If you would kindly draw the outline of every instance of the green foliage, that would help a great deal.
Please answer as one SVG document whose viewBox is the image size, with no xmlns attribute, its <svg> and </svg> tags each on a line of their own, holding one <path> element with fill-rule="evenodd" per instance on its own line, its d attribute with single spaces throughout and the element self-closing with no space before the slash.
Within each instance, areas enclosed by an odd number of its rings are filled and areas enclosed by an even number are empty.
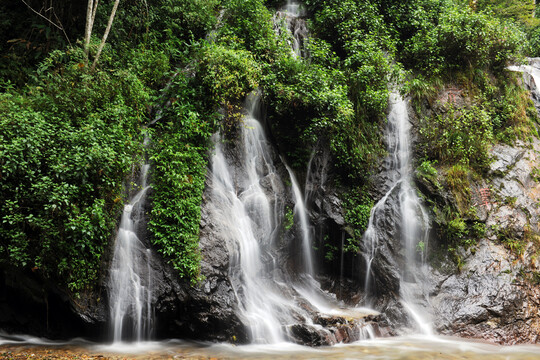
<svg viewBox="0 0 540 360">
<path fill-rule="evenodd" d="M 497 227 L 495 230 L 496 236 L 498 240 L 517 256 L 522 256 L 525 252 L 527 246 L 527 242 L 522 239 L 518 238 L 514 232 L 511 227 Z"/>
<path fill-rule="evenodd" d="M 421 106 L 423 101 L 428 100 L 429 104 L 435 98 L 439 90 L 442 85 L 440 78 L 425 78 L 423 75 L 419 74 L 415 77 L 414 77 L 405 83 L 401 90 L 401 92 L 410 96 L 411 102 L 415 108 L 416 111 L 419 115 L 421 112 Z"/>
<path fill-rule="evenodd" d="M 167 79 L 170 69 L 170 59 L 164 52 L 150 48 L 140 46 L 133 49 L 129 49 L 127 55 L 129 59 L 127 66 L 134 72 L 144 85 L 152 89 L 158 90 L 163 87 Z"/>
<path fill-rule="evenodd" d="M 530 47 L 530 51 L 529 56 L 534 57 L 539 57 L 540 55 L 540 26 L 539 26 L 530 30 L 528 33 Z"/>
<path fill-rule="evenodd" d="M 294 212 L 292 208 L 287 208 L 287 211 L 285 212 L 285 216 L 284 220 L 283 225 L 286 231 L 290 230 L 294 225 Z"/>
<path fill-rule="evenodd" d="M 389 92 L 387 82 L 393 72 L 388 52 L 393 50 L 393 44 L 382 20 L 375 7 L 360 1 L 351 0 L 344 2 L 334 1 L 326 2 L 314 0 L 305 2 L 309 11 L 313 13 L 311 28 L 315 37 L 306 44 L 312 57 L 308 62 L 284 54 L 271 63 L 264 80 L 265 96 L 271 110 L 269 114 L 278 137 L 285 140 L 281 145 L 292 160 L 293 165 L 305 162 L 308 155 L 304 150 L 313 147 L 316 141 L 324 141 L 328 143 L 336 160 L 336 169 L 344 181 L 355 184 L 365 180 L 371 172 L 376 161 L 384 152 L 380 135 Z M 303 146 L 297 146 L 298 139 L 302 140 Z"/>
<path fill-rule="evenodd" d="M 364 192 L 358 191 L 346 197 L 348 200 L 345 204 L 345 221 L 352 229 L 352 238 L 348 239 L 348 243 L 344 247 L 344 251 L 353 252 L 358 252 L 359 248 L 358 244 L 361 241 L 362 237 L 368 226 L 371 210 L 374 206 L 373 201 L 364 194 L 362 195 L 358 195 Z"/>
<path fill-rule="evenodd" d="M 469 108 L 456 109 L 452 106 L 449 106 L 448 112 L 430 119 L 424 118 L 420 124 L 420 133 L 423 138 L 422 146 L 426 155 L 431 159 L 450 164 L 454 164 L 458 163 L 472 167 L 480 171 L 484 171 L 490 163 L 490 159 L 488 150 L 493 140 L 493 131 L 491 120 L 486 111 L 479 107 L 474 105 Z"/>
<path fill-rule="evenodd" d="M 458 210 L 463 214 L 468 210 L 471 198 L 470 193 L 469 170 L 467 167 L 459 164 L 456 164 L 449 169 L 447 173 L 446 178 L 447 184 L 453 195 L 456 200 Z"/>
<path fill-rule="evenodd" d="M 404 44 L 420 31 L 424 29 L 433 27 L 437 25 L 442 14 L 454 4 L 451 0 L 411 0 L 402 2 L 391 0 L 378 0 L 374 2 L 377 3 L 379 9 L 385 20 L 397 34 L 399 52 L 403 49 Z"/>
<path fill-rule="evenodd" d="M 198 248 L 200 215 L 200 207 L 205 181 L 209 137 L 215 129 L 216 119 L 212 111 L 204 112 L 203 99 L 197 99 L 198 89 L 183 73 L 178 73 L 168 90 L 169 96 L 175 95 L 170 107 L 164 109 L 163 117 L 157 123 L 150 152 L 154 170 L 152 202 L 153 206 L 148 227 L 153 235 L 152 242 L 156 247 L 169 261 L 178 272 L 179 276 L 194 283 L 199 279 L 200 255 Z"/>
<path fill-rule="evenodd" d="M 349 93 L 349 97 L 353 103 L 356 115 L 355 123 L 377 120 L 381 118 L 387 106 L 387 101 L 389 93 L 387 83 L 393 71 L 390 62 L 389 55 L 394 52 L 395 45 L 383 20 L 375 5 L 366 2 L 353 0 L 341 1 L 334 0 L 327 2 L 316 0 L 306 1 L 309 9 L 315 13 L 313 22 L 315 33 L 332 45 L 332 49 L 342 60 L 342 70 L 347 82 Z"/>
<path fill-rule="evenodd" d="M 536 126 L 538 122 L 538 116 L 528 92 L 521 86 L 516 73 L 506 73 L 496 80 L 484 80 L 487 84 L 482 86 L 482 96 L 485 100 L 484 106 L 487 110 L 493 125 L 494 134 L 497 140 L 511 145 L 516 139 L 527 140 L 530 135 L 537 135 Z"/>
<path fill-rule="evenodd" d="M 325 243 L 324 246 L 326 251 L 324 257 L 327 262 L 332 262 L 337 256 L 338 251 L 339 251 L 338 247 L 329 243 L 328 244 L 328 239 L 325 239 Z"/>
<path fill-rule="evenodd" d="M 3 1 L 0 5 L 0 79 L 7 80 L 22 87 L 33 72 L 36 65 L 48 56 L 49 52 L 55 50 L 65 50 L 70 44 L 75 44 L 76 39 L 84 32 L 84 23 L 86 7 L 82 2 L 74 2 L 67 0 L 57 0 L 47 3 L 42 0 L 27 1 L 27 3 L 37 10 L 46 18 L 50 19 L 64 29 L 63 31 L 46 20 L 33 12 L 21 1 Z"/>
<path fill-rule="evenodd" d="M 165 35 L 169 41 L 174 40 L 173 42 L 180 41 L 180 42 L 203 38 L 217 25 L 217 16 L 220 0 L 192 0 L 186 1 L 164 0 L 153 0 L 151 16 L 152 22 L 149 26 L 158 37 L 160 33 Z M 167 40 L 162 38 L 157 38 L 162 41 Z"/>
<path fill-rule="evenodd" d="M 317 0 L 307 0 L 306 3 L 308 10 L 314 13 L 313 20 L 315 31 L 320 37 L 333 45 L 335 51 L 343 58 L 353 55 L 355 51 L 360 47 L 364 47 L 362 53 L 367 54 L 370 52 L 380 52 L 381 50 L 392 51 L 395 46 L 391 38 L 383 18 L 374 4 L 368 2 L 353 0 L 340 1 L 336 0 L 325 1 Z M 365 58 L 366 62 L 370 62 L 368 58 Z M 367 47 L 373 47 L 369 51 Z"/>
<path fill-rule="evenodd" d="M 479 222 L 474 222 L 471 228 L 470 229 L 470 234 L 474 237 L 479 239 L 485 237 L 487 233 L 487 231 L 485 223 Z"/>
<path fill-rule="evenodd" d="M 0 239 L 1 243 L 0 258 L 1 263 L 28 269 L 32 268 L 77 292 L 96 282 L 102 254 L 114 233 L 121 205 L 122 183 L 130 171 L 136 155 L 140 153 L 139 124 L 145 114 L 149 94 L 135 76 L 122 71 L 88 73 L 86 68 L 80 66 L 81 51 L 71 49 L 66 52 L 55 51 L 41 64 L 35 80 L 38 85 L 29 87 L 26 94 L 8 93 L 0 95 L 0 210 L 1 218 Z"/>
<path fill-rule="evenodd" d="M 524 0 L 478 0 L 476 6 L 477 10 L 484 10 L 493 12 L 494 15 L 502 19 L 511 19 L 521 24 L 526 27 L 537 26 L 539 21 L 535 17 L 535 9 L 536 5 L 534 1 Z"/>
<path fill-rule="evenodd" d="M 534 182 L 540 182 L 540 168 L 538 167 L 533 167 L 531 170 L 530 175 Z"/>
<path fill-rule="evenodd" d="M 454 214 L 450 216 L 454 216 L 451 220 L 447 222 L 446 226 L 443 230 L 443 235 L 447 242 L 449 254 L 451 255 L 459 268 L 463 265 L 459 248 L 469 249 L 469 248 L 473 247 L 472 251 L 474 251 L 474 247 L 480 239 L 482 239 L 486 234 L 485 224 L 478 221 L 466 221 L 458 215 L 454 213 Z"/>
<path fill-rule="evenodd" d="M 331 70 L 315 64 L 310 65 L 292 58 L 285 58 L 273 65 L 273 72 L 265 77 L 266 98 L 273 107 L 272 117 L 276 134 L 289 145 L 285 149 L 293 160 L 293 164 L 297 162 L 303 163 L 308 153 L 300 153 L 304 149 L 312 147 L 315 142 L 322 138 L 327 140 L 333 153 L 337 160 L 337 167 L 345 177 L 357 178 L 368 172 L 368 165 L 376 159 L 376 155 L 380 154 L 379 143 L 372 143 L 366 135 L 370 129 L 372 134 L 377 127 L 369 123 L 359 123 L 353 112 L 353 105 L 347 96 L 347 87 L 343 82 L 343 74 L 338 70 Z M 297 147 L 299 139 L 305 143 L 306 147 Z M 296 122 L 290 122 L 293 117 Z"/>
<path fill-rule="evenodd" d="M 290 51 L 287 47 L 281 47 L 273 28 L 272 14 L 265 6 L 263 0 L 224 0 L 224 9 L 225 11 L 223 20 L 224 24 L 218 31 L 218 42 L 224 43 L 229 47 L 233 49 L 242 48 L 250 52 L 259 59 L 266 61 L 271 61 L 282 54 L 277 53 Z"/>
<path fill-rule="evenodd" d="M 237 104 L 245 98 L 247 94 L 257 88 L 261 74 L 260 66 L 255 60 L 252 54 L 245 50 L 236 50 L 230 49 L 221 45 L 210 44 L 203 47 L 200 56 L 200 61 L 198 66 L 197 79 L 200 83 L 201 87 L 206 90 L 206 94 L 207 100 L 213 102 L 216 106 L 222 106 L 226 108 L 231 104 Z"/>
<path fill-rule="evenodd" d="M 465 68 L 496 69 L 500 70 L 524 51 L 523 47 L 526 43 L 525 34 L 510 22 L 504 22 L 494 17 L 473 11 L 468 7 L 450 6 L 441 13 L 437 23 L 424 23 L 411 38 L 404 43 L 404 50 L 402 54 L 402 59 L 405 65 L 429 76 L 440 76 L 449 71 L 454 71 Z"/>
<path fill-rule="evenodd" d="M 471 169 L 477 173 L 482 173 L 487 170 L 491 161 L 489 154 L 489 150 L 494 141 L 500 141 L 511 144 L 517 139 L 527 140 L 532 134 L 536 134 L 537 115 L 531 105 L 528 93 L 520 85 L 514 73 L 504 71 L 494 76 L 483 70 L 475 68 L 473 72 L 458 73 L 457 76 L 464 90 L 474 101 L 471 105 L 455 103 L 449 100 L 445 103 L 438 103 L 438 114 L 420 119 L 420 147 L 427 159 L 451 166 L 458 164 Z"/>
<path fill-rule="evenodd" d="M 456 217 L 449 222 L 447 226 L 446 233 L 447 231 L 447 236 L 452 239 L 463 240 L 467 234 L 465 221 L 461 218 L 460 217 Z"/>
<path fill-rule="evenodd" d="M 417 170 L 417 175 L 433 183 L 437 183 L 437 179 L 438 173 L 437 169 L 433 166 L 437 164 L 437 161 L 432 162 L 428 160 L 425 160 L 417 167 L 416 172 Z"/>
</svg>

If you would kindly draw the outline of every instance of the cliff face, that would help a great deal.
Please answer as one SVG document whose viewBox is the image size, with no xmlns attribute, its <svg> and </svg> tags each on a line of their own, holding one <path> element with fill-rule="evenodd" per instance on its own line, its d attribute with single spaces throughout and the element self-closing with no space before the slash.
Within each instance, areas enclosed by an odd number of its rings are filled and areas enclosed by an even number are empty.
<svg viewBox="0 0 540 360">
<path fill-rule="evenodd" d="M 491 163 L 487 172 L 480 176 L 468 176 L 466 194 L 457 194 L 449 188 L 444 168 L 440 168 L 437 177 L 429 179 L 418 175 L 418 186 L 430 203 L 435 229 L 433 235 L 437 240 L 437 252 L 448 258 L 442 261 L 440 255 L 432 263 L 435 282 L 429 296 L 429 303 L 433 310 L 433 321 L 435 329 L 442 334 L 483 339 L 504 344 L 530 343 L 538 341 L 540 290 L 537 258 L 540 250 L 538 219 L 539 215 L 540 185 L 538 181 L 538 169 L 540 149 L 540 141 L 532 136 L 528 142 L 517 141 L 513 145 L 497 144 L 490 148 Z M 449 225 L 441 214 L 443 208 L 456 208 L 461 207 L 469 210 L 461 213 L 465 224 L 478 224 L 484 229 L 476 241 L 462 243 L 456 246 L 456 240 L 447 236 L 440 236 Z M 532 91 L 534 101 L 536 96 L 534 80 L 528 75 L 524 75 L 524 85 Z M 464 106 L 469 100 L 462 97 L 459 101 Z M 448 261 L 449 255 L 454 261 Z M 444 93 L 439 97 L 444 99 Z"/>
<path fill-rule="evenodd" d="M 486 223 L 486 236 L 469 249 L 458 248 L 461 264 L 460 270 L 444 275 L 436 270 L 439 280 L 432 292 L 430 302 L 433 309 L 435 327 L 441 334 L 478 338 L 506 344 L 537 342 L 540 319 L 538 313 L 540 302 L 540 288 L 538 284 L 538 206 L 540 186 L 534 177 L 540 146 L 540 142 L 535 138 L 531 144 L 518 143 L 514 146 L 496 145 L 491 151 L 494 161 L 486 178 L 471 183 L 471 190 L 476 201 L 477 217 Z M 489 189 L 489 196 L 480 195 L 482 189 Z"/>
</svg>

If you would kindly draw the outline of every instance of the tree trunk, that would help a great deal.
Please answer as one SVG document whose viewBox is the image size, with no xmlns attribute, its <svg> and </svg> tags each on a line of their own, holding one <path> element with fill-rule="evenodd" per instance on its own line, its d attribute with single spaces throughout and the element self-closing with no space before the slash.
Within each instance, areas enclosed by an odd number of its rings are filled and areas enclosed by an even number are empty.
<svg viewBox="0 0 540 360">
<path fill-rule="evenodd" d="M 94 22 L 97 10 L 99 0 L 88 0 L 87 12 L 85 29 L 84 50 L 86 63 L 88 63 L 89 51 L 89 46 Z"/>
<path fill-rule="evenodd" d="M 101 53 L 105 44 L 111 28 L 115 15 L 117 9 L 119 4 L 120 0 L 115 0 L 115 1 L 105 32 L 98 49 L 98 51 L 95 58 L 91 68 L 92 72 L 94 70 L 99 59 Z"/>
<path fill-rule="evenodd" d="M 85 58 L 86 62 L 88 62 L 89 50 L 89 46 L 91 34 L 91 28 L 93 7 L 93 0 L 88 0 L 87 12 L 86 16 L 85 33 L 84 48 Z"/>
</svg>

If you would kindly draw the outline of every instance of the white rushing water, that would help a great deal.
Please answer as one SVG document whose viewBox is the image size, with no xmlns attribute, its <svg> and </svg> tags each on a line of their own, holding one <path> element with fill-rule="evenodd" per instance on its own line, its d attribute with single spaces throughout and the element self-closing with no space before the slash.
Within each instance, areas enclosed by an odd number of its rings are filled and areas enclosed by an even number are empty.
<svg viewBox="0 0 540 360">
<path fill-rule="evenodd" d="M 309 303 L 319 303 L 324 296 L 316 293 L 314 289 L 321 286 L 314 280 L 314 269 L 311 239 L 311 231 L 305 203 L 299 184 L 292 170 L 288 168 L 294 200 L 295 221 L 299 223 L 302 248 L 301 256 L 302 266 L 296 266 L 302 273 L 294 275 L 300 282 L 295 289 L 287 270 L 279 268 L 276 246 L 284 214 L 284 199 L 277 194 L 283 194 L 285 187 L 276 171 L 273 161 L 272 150 L 261 124 L 258 119 L 260 95 L 256 94 L 249 96 L 246 107 L 247 113 L 240 126 L 240 140 L 236 144 L 235 154 L 227 157 L 227 148 L 221 136 L 215 135 L 215 151 L 211 159 L 212 217 L 220 235 L 227 243 L 230 256 L 230 278 L 239 303 L 239 314 L 250 333 L 251 342 L 260 344 L 285 342 L 288 338 L 289 326 L 303 318 L 306 323 L 312 323 L 308 313 L 298 305 L 299 296 Z M 303 40 L 307 32 L 304 21 L 297 18 L 302 14 L 301 6 L 293 2 L 288 2 L 286 7 L 277 16 L 283 18 L 294 42 L 291 46 L 295 56 L 302 56 Z"/>
<path fill-rule="evenodd" d="M 380 238 L 379 229 L 385 221 L 384 208 L 392 195 L 397 191 L 401 221 L 401 227 L 400 238 L 405 257 L 405 265 L 401 272 L 400 296 L 404 307 L 416 324 L 418 330 L 425 334 L 431 334 L 429 323 L 417 307 L 417 297 L 421 295 L 421 274 L 423 273 L 424 253 L 427 249 L 429 228 L 429 218 L 412 184 L 411 151 L 410 136 L 411 126 L 408 115 L 406 101 L 397 93 L 392 93 L 390 99 L 390 111 L 388 117 L 388 127 L 387 131 L 388 149 L 387 169 L 391 175 L 389 190 L 377 203 L 371 211 L 368 227 L 364 235 L 364 240 L 367 245 L 366 263 L 365 292 L 369 295 L 372 278 L 372 263 L 377 255 L 377 248 L 380 242 L 385 240 Z"/>
<path fill-rule="evenodd" d="M 267 194 L 277 194 L 283 186 L 276 174 L 270 151 L 262 126 L 254 116 L 259 100 L 259 95 L 249 98 L 248 113 L 240 126 L 241 142 L 236 146 L 243 146 L 243 150 L 236 162 L 227 160 L 224 150 L 224 145 L 221 138 L 217 137 L 215 152 L 211 159 L 212 187 L 212 202 L 216 211 L 213 219 L 222 237 L 226 239 L 231 257 L 231 279 L 239 301 L 241 314 L 250 331 L 252 340 L 257 343 L 273 343 L 285 341 L 278 314 L 289 306 L 276 290 L 272 276 L 276 266 L 272 248 L 282 205 L 278 198 L 270 199 Z M 263 189 L 261 183 L 264 178 L 270 189 Z"/>
<path fill-rule="evenodd" d="M 140 178 L 138 183 L 140 189 L 124 208 L 115 244 L 108 285 L 109 289 L 109 300 L 114 344 L 127 340 L 133 340 L 138 342 L 149 339 L 152 329 L 153 316 L 152 303 L 152 276 L 150 266 L 150 250 L 146 248 L 137 235 L 139 224 L 143 217 L 145 196 L 150 186 L 147 183 L 149 164 L 144 164 L 141 168 Z"/>
<path fill-rule="evenodd" d="M 288 0 L 284 7 L 277 12 L 274 21 L 278 34 L 281 32 L 280 25 L 282 19 L 286 29 L 290 36 L 290 44 L 293 56 L 299 58 L 308 56 L 305 44 L 308 39 L 308 31 L 306 23 L 302 16 L 304 16 L 304 9 L 302 5 L 297 2 Z"/>
<path fill-rule="evenodd" d="M 528 79 L 524 79 L 526 83 L 531 90 L 533 98 L 538 102 L 540 102 L 540 58 L 528 58 L 529 65 L 511 66 L 508 67 L 509 70 L 514 71 L 525 73 L 530 75 L 532 80 Z"/>
<path fill-rule="evenodd" d="M 306 204 L 295 175 L 290 167 L 286 166 L 291 180 L 291 186 L 293 191 L 295 204 L 294 211 L 297 218 L 300 222 L 300 227 L 302 238 L 302 243 L 304 267 L 305 275 L 309 276 L 313 278 L 315 274 L 314 273 L 313 255 L 312 246 L 312 239 Z"/>
<path fill-rule="evenodd" d="M 291 269 L 281 268 L 284 260 L 278 258 L 280 252 L 276 249 L 281 238 L 285 207 L 285 186 L 280 179 L 273 161 L 280 159 L 272 153 L 272 148 L 258 119 L 259 94 L 248 98 L 247 113 L 239 127 L 239 140 L 232 143 L 223 140 L 217 133 L 214 138 L 216 148 L 211 158 L 210 185 L 212 191 L 210 209 L 215 234 L 226 242 L 230 258 L 230 279 L 238 300 L 239 315 L 249 331 L 251 343 L 268 344 L 282 343 L 291 339 L 290 327 L 298 324 L 309 327 L 319 332 L 329 332 L 313 322 L 312 317 L 322 313 L 332 316 L 344 316 L 348 318 L 360 318 L 368 314 L 364 309 L 341 309 L 335 298 L 322 290 L 316 280 L 312 255 L 310 224 L 301 190 L 292 170 L 288 168 L 291 181 L 291 189 L 294 195 L 296 232 L 301 245 L 299 253 L 295 254 Z M 361 329 L 359 337 L 368 338 L 372 336 L 369 325 Z"/>
</svg>

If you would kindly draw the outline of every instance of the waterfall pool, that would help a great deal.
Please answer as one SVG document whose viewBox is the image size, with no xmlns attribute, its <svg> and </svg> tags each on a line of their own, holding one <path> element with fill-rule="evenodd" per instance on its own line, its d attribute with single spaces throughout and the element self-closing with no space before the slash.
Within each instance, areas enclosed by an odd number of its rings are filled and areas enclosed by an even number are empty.
<svg viewBox="0 0 540 360">
<path fill-rule="evenodd" d="M 482 342 L 450 337 L 434 336 L 427 337 L 423 335 L 365 340 L 350 344 L 342 344 L 329 347 L 313 348 L 286 343 L 266 345 L 251 345 L 239 346 L 228 344 L 195 343 L 177 340 L 107 345 L 93 343 L 78 339 L 66 342 L 58 342 L 27 336 L 5 336 L 0 336 L 0 358 L 5 359 L 155 359 L 278 359 L 425 359 L 460 359 L 523 360 L 540 358 L 540 345 L 501 346 Z"/>
</svg>

